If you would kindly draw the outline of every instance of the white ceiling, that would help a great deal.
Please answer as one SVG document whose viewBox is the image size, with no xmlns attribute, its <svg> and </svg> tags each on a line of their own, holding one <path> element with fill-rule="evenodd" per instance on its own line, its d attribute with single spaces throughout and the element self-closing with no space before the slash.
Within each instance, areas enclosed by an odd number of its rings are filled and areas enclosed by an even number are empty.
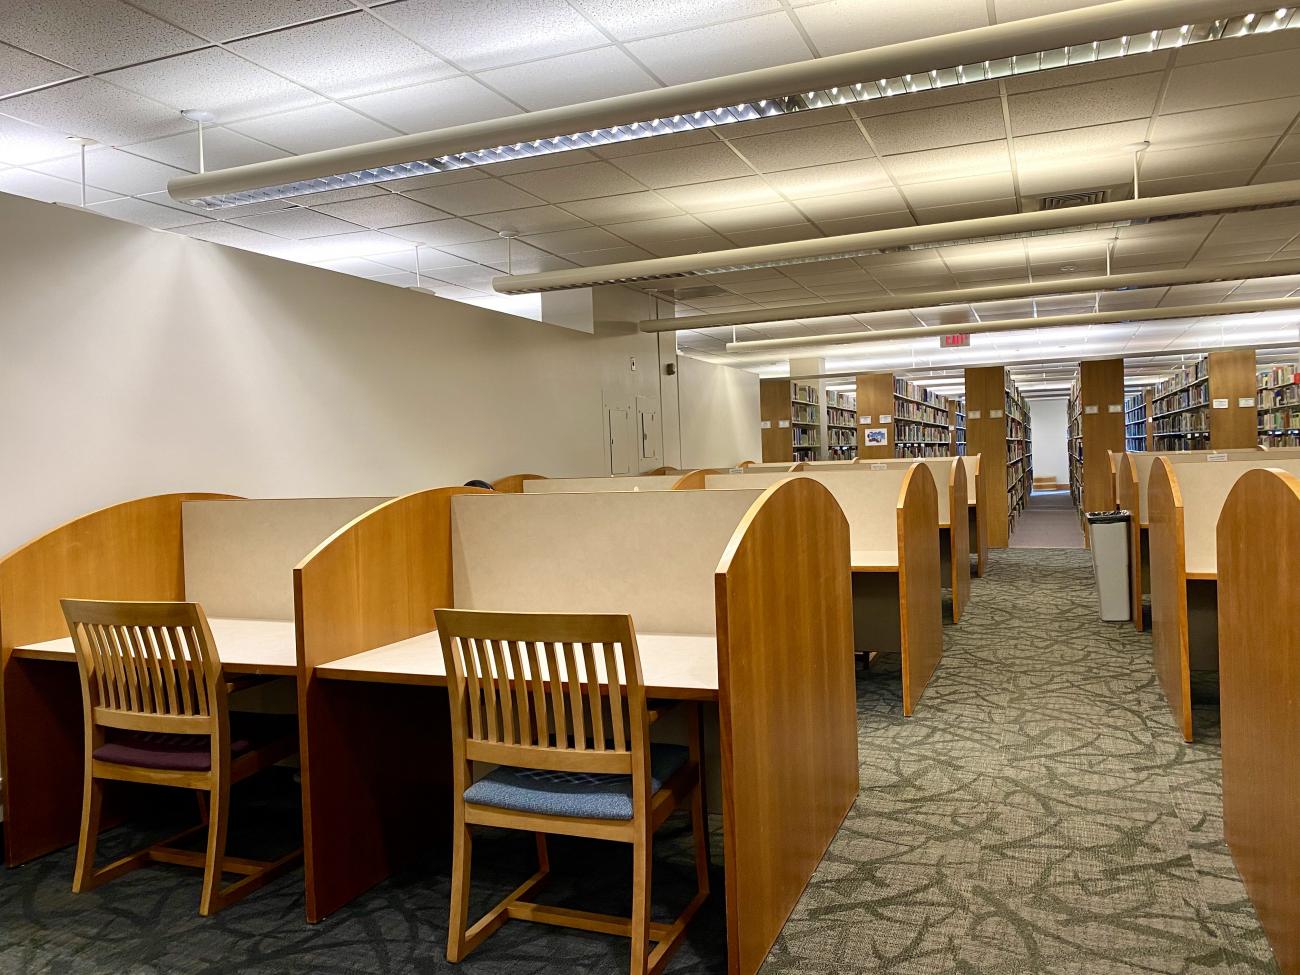
<svg viewBox="0 0 1300 975">
<path fill-rule="evenodd" d="M 69 134 L 99 141 L 87 154 L 88 205 L 104 215 L 402 286 L 414 285 L 416 243 L 424 284 L 446 297 L 521 310 L 536 300 L 494 296 L 489 281 L 508 267 L 503 231 L 517 231 L 508 265 L 516 272 L 547 270 L 1035 209 L 1041 195 L 1105 187 L 1120 199 L 1129 193 L 1132 142 L 1152 142 L 1140 162 L 1143 194 L 1153 195 L 1300 177 L 1300 30 L 1226 41 L 949 89 L 342 191 L 211 214 L 178 205 L 165 194 L 166 180 L 197 169 L 197 139 L 180 109 L 210 110 L 219 122 L 207 130 L 207 165 L 212 169 L 629 92 L 1087 5 L 1054 0 L 214 0 L 8 0 L 0 6 L 0 191 L 69 203 L 79 201 L 79 162 Z M 685 283 L 719 285 L 724 293 L 679 305 L 679 314 L 770 308 L 846 297 L 1101 273 L 1111 240 L 1115 272 L 1300 255 L 1300 217 L 1288 209 L 1224 217 L 735 273 Z M 1030 314 L 1032 303 L 1013 302 L 737 329 L 737 338 L 757 338 Z M 1102 309 L 1293 293 L 1300 282 L 1166 289 L 1102 296 Z M 1126 326 L 1095 326 L 1082 337 L 1044 331 L 1043 349 L 1118 341 Z M 723 359 L 728 330 L 679 332 L 684 351 Z M 1145 325 L 1123 344 L 1191 341 L 1198 325 Z M 1040 299 L 1039 314 L 1093 309 L 1094 297 Z M 784 355 L 745 365 L 783 368 Z"/>
</svg>

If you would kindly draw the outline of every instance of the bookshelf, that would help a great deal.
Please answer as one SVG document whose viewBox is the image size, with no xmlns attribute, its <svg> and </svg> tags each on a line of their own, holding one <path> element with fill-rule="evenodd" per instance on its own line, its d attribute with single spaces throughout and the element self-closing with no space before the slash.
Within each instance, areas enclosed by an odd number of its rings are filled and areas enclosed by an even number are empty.
<svg viewBox="0 0 1300 975">
<path fill-rule="evenodd" d="M 760 412 L 763 461 L 769 463 L 804 461 L 819 459 L 822 446 L 822 423 L 820 391 L 817 385 L 782 379 L 769 379 L 760 381 Z"/>
<path fill-rule="evenodd" d="M 950 399 L 950 418 L 952 434 L 952 453 L 956 456 L 964 456 L 966 451 L 966 416 L 964 399 Z"/>
<path fill-rule="evenodd" d="M 1067 451 L 1069 467 L 1069 481 L 1072 500 L 1076 508 L 1083 510 L 1083 441 L 1081 417 L 1082 413 L 1080 402 L 1080 379 L 1077 375 L 1072 383 L 1067 402 Z"/>
<path fill-rule="evenodd" d="M 857 376 L 858 430 L 858 456 L 867 459 L 950 456 L 954 448 L 953 416 L 955 402 L 889 373 L 872 373 Z M 867 442 L 871 433 L 876 435 L 876 442 Z M 961 439 L 964 443 L 964 413 Z"/>
<path fill-rule="evenodd" d="M 987 492 L 989 544 L 994 547 L 1007 547 L 1014 518 L 1027 502 L 1032 488 L 1032 432 L 1029 406 L 1001 366 L 970 368 L 965 370 L 965 388 L 966 448 L 969 453 L 981 455 L 981 469 L 990 483 Z M 999 469 L 1005 469 L 1005 491 L 999 492 L 994 487 Z"/>
<path fill-rule="evenodd" d="M 1257 436 L 1259 444 L 1270 447 L 1300 447 L 1300 372 L 1294 364 L 1276 366 L 1257 372 Z"/>
<path fill-rule="evenodd" d="M 1114 505 L 1114 484 L 1111 472 L 1109 453 L 1124 450 L 1125 431 L 1124 360 L 1118 358 L 1081 362 L 1073 408 L 1078 411 L 1071 433 L 1077 438 L 1071 445 L 1072 480 L 1078 480 L 1072 486 L 1080 512 L 1108 510 Z"/>
<path fill-rule="evenodd" d="M 1219 450 L 1254 446 L 1258 440 L 1259 417 L 1257 403 L 1258 384 L 1253 350 L 1223 350 L 1212 352 L 1195 362 L 1179 368 L 1172 376 L 1153 391 L 1148 417 L 1151 424 L 1152 450 Z"/>
<path fill-rule="evenodd" d="M 1148 417 L 1153 396 L 1151 390 L 1131 394 L 1124 401 L 1125 423 L 1125 452 L 1140 452 L 1152 449 Z"/>
<path fill-rule="evenodd" d="M 856 392 L 826 390 L 827 459 L 832 460 L 851 460 L 857 456 L 857 423 Z"/>
</svg>

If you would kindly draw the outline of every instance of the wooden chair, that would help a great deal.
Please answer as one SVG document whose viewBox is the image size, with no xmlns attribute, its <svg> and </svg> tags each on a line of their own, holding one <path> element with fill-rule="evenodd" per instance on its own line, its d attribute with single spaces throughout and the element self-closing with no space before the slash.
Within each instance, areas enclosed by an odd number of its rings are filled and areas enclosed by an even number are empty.
<svg viewBox="0 0 1300 975">
<path fill-rule="evenodd" d="M 702 793 L 698 707 L 690 708 L 690 747 L 649 745 L 649 713 L 632 622 L 627 615 L 510 614 L 440 609 L 435 611 L 448 677 L 453 745 L 455 823 L 448 961 L 459 962 L 511 918 L 631 937 L 631 973 L 641 975 L 659 973 L 682 939 L 688 923 L 708 895 L 708 845 Z M 552 907 L 525 900 L 549 874 L 546 834 L 581 836 L 629 843 L 633 850 L 633 905 L 631 918 Z M 470 927 L 467 919 L 473 824 L 536 832 L 539 870 Z M 672 811 L 689 806 L 693 826 L 697 893 L 671 925 L 650 922 L 652 835 Z M 491 763 L 500 767 L 474 783 L 471 762 Z"/>
<path fill-rule="evenodd" d="M 227 684 L 207 620 L 199 604 L 180 602 L 115 602 L 63 599 L 62 606 L 78 659 L 85 719 L 85 774 L 80 839 L 73 884 L 75 894 L 88 891 L 152 861 L 202 868 L 204 876 L 199 913 L 208 917 L 275 878 L 301 860 L 302 848 L 269 862 L 225 856 L 230 785 L 297 752 L 295 733 L 276 717 L 250 714 L 232 736 Z M 196 790 L 200 797 L 201 823 L 163 841 L 98 868 L 94 865 L 106 781 L 134 782 Z M 207 829 L 206 853 L 181 849 L 175 845 Z M 222 887 L 224 873 L 242 875 L 238 881 Z"/>
</svg>

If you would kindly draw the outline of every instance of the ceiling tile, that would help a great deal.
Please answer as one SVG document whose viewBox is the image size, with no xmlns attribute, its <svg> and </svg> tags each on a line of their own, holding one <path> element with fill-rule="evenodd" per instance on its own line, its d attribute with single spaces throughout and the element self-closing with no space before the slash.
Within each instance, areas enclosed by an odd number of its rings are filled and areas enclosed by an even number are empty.
<svg viewBox="0 0 1300 975">
<path fill-rule="evenodd" d="M 301 207 L 291 207 L 279 211 L 239 218 L 235 223 L 260 231 L 295 240 L 351 233 L 359 229 L 356 225 L 324 213 Z"/>
<path fill-rule="evenodd" d="M 883 155 L 995 140 L 1006 136 L 1001 102 L 995 98 L 914 112 L 903 112 L 871 118 L 864 123 L 877 151 Z"/>
<path fill-rule="evenodd" d="M 195 216 L 191 213 L 139 199 L 131 198 L 121 198 L 87 207 L 89 211 L 113 218 L 157 229 L 171 229 L 176 227 L 195 224 Z"/>
<path fill-rule="evenodd" d="M 687 31 L 720 21 L 757 15 L 782 9 L 779 0 L 728 0 L 724 3 L 703 3 L 698 0 L 657 0 L 653 3 L 646 3 L 642 0 L 578 0 L 577 6 L 600 26 L 620 41 L 634 40 L 673 31 Z"/>
<path fill-rule="evenodd" d="M 1170 114 L 1161 114 L 1155 122 L 1151 139 L 1153 152 L 1224 141 L 1234 141 L 1267 137 L 1275 140 L 1287 130 L 1300 112 L 1300 98 L 1284 98 L 1257 102 L 1247 106 L 1236 106 Z M 1273 161 L 1286 161 L 1275 157 Z"/>
<path fill-rule="evenodd" d="M 1140 173 L 1143 181 L 1236 170 L 1252 170 L 1259 166 L 1275 144 L 1276 138 L 1265 138 L 1163 150 L 1158 150 L 1154 147 L 1143 154 L 1140 165 Z"/>
<path fill-rule="evenodd" d="M 405 239 L 438 247 L 469 242 L 486 240 L 497 236 L 496 232 L 461 219 L 447 219 L 426 223 L 406 225 L 389 229 L 392 235 Z"/>
<path fill-rule="evenodd" d="M 4 113 L 61 133 L 92 138 L 106 145 L 123 145 L 173 134 L 194 128 L 174 111 L 154 101 L 94 79 L 85 79 L 6 99 L 2 104 Z"/>
<path fill-rule="evenodd" d="M 798 200 L 798 208 L 811 219 L 819 222 L 842 220 L 851 218 L 906 210 L 907 206 L 898 191 L 891 187 Z"/>
<path fill-rule="evenodd" d="M 198 109 L 211 112 L 223 123 L 273 111 L 279 112 L 320 102 L 320 97 L 222 49 L 206 49 L 103 74 L 103 79 L 170 106 L 175 110 Z"/>
<path fill-rule="evenodd" d="M 644 246 L 659 244 L 677 239 L 711 238 L 716 236 L 707 226 L 693 216 L 679 216 L 626 222 L 612 225 L 607 228 L 613 233 L 635 244 Z"/>
<path fill-rule="evenodd" d="M 73 67 L 82 72 L 96 72 L 126 64 L 162 57 L 201 46 L 203 42 L 198 38 L 117 0 L 6 0 L 0 6 L 0 37 L 28 51 Z"/>
<path fill-rule="evenodd" d="M 505 210 L 513 210 L 542 204 L 543 200 L 502 180 L 488 179 L 444 187 L 434 187 L 406 192 L 406 196 L 458 216 Z"/>
<path fill-rule="evenodd" d="M 633 42 L 627 45 L 629 51 L 644 63 L 666 84 L 671 85 L 714 78 L 751 69 L 808 60 L 813 54 L 788 15 L 782 11 L 707 27 L 676 31 L 667 35 Z"/>
<path fill-rule="evenodd" d="M 404 0 L 373 8 L 380 17 L 464 70 L 475 71 L 607 45 L 609 39 L 564 0 L 510 0 L 508 26 L 503 24 L 501 10 L 496 5 L 475 0 Z"/>
<path fill-rule="evenodd" d="M 329 103 L 316 106 L 245 121 L 233 126 L 237 131 L 296 154 L 351 145 L 357 143 L 391 137 L 395 134 L 392 129 L 364 117 L 338 104 Z"/>
<path fill-rule="evenodd" d="M 1273 98 L 1300 94 L 1300 71 L 1296 71 L 1296 58 L 1293 51 L 1274 53 L 1174 68 L 1162 106 L 1163 114 L 1251 102 L 1264 93 Z"/>
<path fill-rule="evenodd" d="M 482 72 L 477 76 L 485 83 L 531 111 L 568 105 L 647 90 L 657 86 L 655 80 L 623 51 L 616 47 L 610 46 L 591 51 L 586 51 Z"/>
<path fill-rule="evenodd" d="M 81 191 L 80 183 L 61 179 L 44 174 L 21 169 L 0 170 L 0 193 L 8 193 L 53 203 L 79 204 Z M 117 195 L 92 187 L 87 188 L 87 203 L 111 200 Z"/>
<path fill-rule="evenodd" d="M 496 231 L 512 231 L 519 234 L 537 234 L 582 228 L 588 226 L 588 222 L 557 206 L 545 205 L 500 211 L 476 215 L 474 221 Z"/>
<path fill-rule="evenodd" d="M 915 225 L 916 221 L 909 211 L 900 211 L 866 215 L 845 219 L 833 219 L 818 218 L 818 225 L 827 236 L 837 236 L 847 234 L 862 233 Z"/>
<path fill-rule="evenodd" d="M 645 188 L 637 181 L 607 162 L 596 162 L 560 169 L 542 171 L 506 177 L 505 181 L 548 202 L 559 203 L 634 192 Z"/>
<path fill-rule="evenodd" d="M 835 195 L 850 192 L 890 187 L 890 180 L 882 162 L 874 158 L 863 158 L 840 163 L 787 170 L 767 176 L 766 181 L 777 190 L 792 199 Z"/>
<path fill-rule="evenodd" d="M 697 216 L 704 224 L 721 233 L 729 236 L 737 232 L 797 226 L 802 236 L 816 235 L 804 215 L 791 204 L 784 202 L 701 213 Z"/>
<path fill-rule="evenodd" d="M 680 209 L 660 194 L 643 191 L 565 203 L 564 209 L 592 223 L 605 224 L 635 220 L 656 218 L 681 215 Z"/>
<path fill-rule="evenodd" d="M 1158 72 L 1141 75 L 1049 89 L 1009 97 L 1008 105 L 1013 135 L 1017 136 L 1119 122 L 1131 119 L 1149 119 L 1155 108 L 1164 76 Z"/>
<path fill-rule="evenodd" d="M 449 245 L 440 248 L 448 253 L 464 257 L 468 260 L 493 267 L 505 273 L 509 263 L 510 273 L 516 274 L 568 268 L 573 266 L 571 262 L 548 254 L 515 240 L 509 241 L 494 238 L 490 240 Z"/>
<path fill-rule="evenodd" d="M 522 239 L 525 244 L 554 254 L 569 255 L 584 252 L 609 249 L 624 246 L 625 242 L 607 231 L 597 227 L 589 227 L 532 235 Z"/>
<path fill-rule="evenodd" d="M 912 208 L 928 208 L 1014 197 L 1011 175 L 1007 172 L 918 183 L 903 184 L 900 188 Z"/>
<path fill-rule="evenodd" d="M 19 165 L 78 153 L 78 147 L 69 142 L 66 136 L 57 131 L 24 122 L 0 114 L 0 163 Z"/>
<path fill-rule="evenodd" d="M 1253 170 L 1240 170 L 1174 177 L 1166 179 L 1143 179 L 1142 184 L 1143 195 L 1154 196 L 1185 193 L 1247 185 L 1251 177 Z"/>
<path fill-rule="evenodd" d="M 319 261 L 352 257 L 375 257 L 407 249 L 410 245 L 405 241 L 380 231 L 360 231 L 353 233 L 348 233 L 315 238 L 298 242 L 284 241 L 279 238 L 269 238 L 279 242 L 277 246 L 288 245 L 299 259 L 314 263 Z"/>
<path fill-rule="evenodd" d="M 628 245 L 604 250 L 592 251 L 571 255 L 571 259 L 580 266 L 600 266 L 639 260 L 648 259 L 654 256 L 650 252 L 634 246 Z"/>
<path fill-rule="evenodd" d="M 389 191 L 377 185 L 371 184 L 344 188 L 335 190 L 313 193 L 292 199 L 293 202 L 316 207 L 328 204 L 357 200 L 374 196 L 387 194 Z"/>
<path fill-rule="evenodd" d="M 0 98 L 28 89 L 76 77 L 77 72 L 0 42 Z"/>
<path fill-rule="evenodd" d="M 949 179 L 1010 171 L 1010 160 L 1005 139 L 988 142 L 901 154 L 885 157 L 886 166 L 899 183 L 921 182 L 940 179 Z"/>
<path fill-rule="evenodd" d="M 391 278 L 394 272 L 392 267 L 362 258 L 345 258 L 320 262 L 317 266 L 338 272 L 371 279 L 380 278 Z"/>
<path fill-rule="evenodd" d="M 281 158 L 289 154 L 283 150 L 270 146 L 222 126 L 205 127 L 204 138 L 204 152 L 206 169 L 215 170 Z M 187 131 L 168 137 L 130 145 L 125 151 L 192 172 L 198 172 L 198 149 L 197 136 L 192 123 L 186 123 Z"/>
<path fill-rule="evenodd" d="M 802 168 L 812 165 L 826 165 L 874 156 L 872 151 L 856 122 L 843 122 L 802 129 L 791 133 L 786 132 L 729 140 L 746 159 L 763 173 Z"/>
<path fill-rule="evenodd" d="M 618 160 L 618 167 L 645 185 L 654 188 L 675 186 L 716 180 L 745 175 L 752 175 L 752 171 L 726 144 L 716 142 L 701 145 L 624 157 Z"/>
<path fill-rule="evenodd" d="M 87 151 L 85 162 L 87 184 L 123 195 L 137 195 L 164 189 L 169 180 L 187 174 L 182 170 L 171 167 L 112 148 L 98 148 Z M 38 171 L 79 183 L 81 176 L 81 161 L 78 155 L 32 167 Z"/>
<path fill-rule="evenodd" d="M 325 95 L 336 98 L 345 98 L 385 89 L 410 86 L 447 77 L 458 72 L 447 64 L 365 12 L 358 11 L 350 15 L 333 18 L 236 42 L 229 47 L 235 53 Z"/>
<path fill-rule="evenodd" d="M 662 196 L 688 212 L 698 213 L 781 202 L 781 195 L 770 186 L 762 176 L 748 176 L 662 189 Z"/>
<path fill-rule="evenodd" d="M 925 0 L 919 3 L 863 3 L 858 0 L 831 0 L 831 2 L 798 8 L 796 14 L 822 55 L 832 55 L 927 37 L 934 33 L 957 32 L 989 25 L 985 0 Z"/>
<path fill-rule="evenodd" d="M 518 107 L 472 78 L 460 76 L 447 79 L 369 95 L 349 100 L 347 104 L 358 111 L 407 133 L 422 132 L 455 125 L 518 114 Z"/>
<path fill-rule="evenodd" d="M 760 228 L 748 230 L 727 230 L 726 235 L 735 246 L 744 247 L 766 245 L 813 238 L 821 236 L 815 227 L 805 221 L 797 225 L 791 225 L 768 228 Z"/>
<path fill-rule="evenodd" d="M 446 216 L 436 209 L 399 194 L 385 192 L 377 195 L 360 199 L 317 205 L 312 197 L 303 198 L 302 202 L 312 205 L 319 212 L 370 229 L 380 229 L 407 224 L 428 222 Z"/>
<path fill-rule="evenodd" d="M 726 249 L 734 245 L 721 235 L 712 235 L 707 237 L 694 237 L 657 241 L 645 244 L 645 248 L 658 257 L 677 256 L 687 254 L 695 254 Z"/>
<path fill-rule="evenodd" d="M 210 221 L 200 224 L 175 228 L 176 233 L 196 239 L 246 249 L 274 248 L 284 243 L 281 239 L 252 229 L 230 223 L 218 221 Z"/>
<path fill-rule="evenodd" d="M 189 31 L 215 41 L 223 41 L 297 24 L 316 18 L 354 9 L 346 0 L 202 0 L 135 0 L 136 5 Z"/>
</svg>

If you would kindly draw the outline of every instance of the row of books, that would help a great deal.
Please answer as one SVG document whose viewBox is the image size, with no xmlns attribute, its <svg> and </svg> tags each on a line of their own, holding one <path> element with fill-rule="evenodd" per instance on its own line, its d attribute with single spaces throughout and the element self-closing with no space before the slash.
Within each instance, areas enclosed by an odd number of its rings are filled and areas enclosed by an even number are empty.
<svg viewBox="0 0 1300 975">
<path fill-rule="evenodd" d="M 1272 389 L 1294 385 L 1300 381 L 1300 373 L 1293 364 L 1273 366 L 1269 370 L 1257 370 L 1257 385 L 1259 389 Z"/>
<path fill-rule="evenodd" d="M 946 441 L 942 443 L 906 443 L 898 444 L 896 448 L 896 455 L 900 457 L 911 458 L 938 457 L 951 456 L 950 444 Z"/>
<path fill-rule="evenodd" d="M 796 427 L 792 427 L 793 446 L 798 447 L 808 447 L 815 448 L 819 446 L 818 430 L 814 428 Z"/>
<path fill-rule="evenodd" d="M 826 405 L 830 408 L 835 408 L 856 411 L 856 393 L 845 391 L 834 391 L 828 390 L 826 394 Z"/>
<path fill-rule="evenodd" d="M 1259 442 L 1272 448 L 1289 447 L 1300 447 L 1300 434 L 1293 432 L 1281 433 L 1261 432 Z"/>
<path fill-rule="evenodd" d="M 911 420 L 928 423 L 947 429 L 949 425 L 948 413 L 947 409 L 927 405 L 923 405 L 906 400 L 895 400 L 895 419 Z"/>
<path fill-rule="evenodd" d="M 819 401 L 819 390 L 816 385 L 791 382 L 791 398 L 792 402 L 817 404 Z"/>
<path fill-rule="evenodd" d="M 837 408 L 828 404 L 827 409 L 827 423 L 831 426 L 841 426 L 851 428 L 855 427 L 856 421 L 856 413 L 846 409 Z"/>
<path fill-rule="evenodd" d="M 856 431 L 849 429 L 832 427 L 828 429 L 828 446 L 832 447 L 856 445 Z"/>
<path fill-rule="evenodd" d="M 900 421 L 896 420 L 894 426 L 894 433 L 895 441 L 949 443 L 950 439 L 947 428 L 909 421 Z"/>
<path fill-rule="evenodd" d="M 1196 363 L 1180 367 L 1174 371 L 1170 378 L 1156 387 L 1153 394 L 1152 416 L 1159 414 L 1178 407 L 1166 405 L 1163 401 L 1171 395 L 1183 391 L 1186 387 L 1203 384 L 1208 379 L 1208 360 L 1202 356 Z"/>
<path fill-rule="evenodd" d="M 1170 394 L 1153 402 L 1152 418 L 1159 422 L 1163 415 L 1182 410 L 1189 410 L 1195 407 L 1208 405 L 1208 384 L 1197 384 Z"/>
<path fill-rule="evenodd" d="M 946 398 L 933 392 L 926 388 L 902 379 L 895 379 L 895 397 L 917 401 L 942 409 L 946 414 L 949 404 Z"/>
<path fill-rule="evenodd" d="M 1177 433 L 1208 432 L 1208 422 L 1207 411 L 1190 411 L 1166 416 L 1155 421 L 1154 434 L 1158 436 Z"/>
<path fill-rule="evenodd" d="M 829 459 L 834 460 L 851 460 L 856 458 L 857 452 L 856 444 L 842 445 L 836 445 L 832 444 L 828 449 Z"/>
<path fill-rule="evenodd" d="M 795 402 L 792 402 L 791 411 L 791 419 L 793 423 L 806 423 L 815 424 L 819 423 L 818 407 Z"/>
<path fill-rule="evenodd" d="M 1260 432 L 1281 432 L 1300 428 L 1300 409 L 1293 410 L 1289 409 L 1260 411 L 1258 424 Z"/>
</svg>

